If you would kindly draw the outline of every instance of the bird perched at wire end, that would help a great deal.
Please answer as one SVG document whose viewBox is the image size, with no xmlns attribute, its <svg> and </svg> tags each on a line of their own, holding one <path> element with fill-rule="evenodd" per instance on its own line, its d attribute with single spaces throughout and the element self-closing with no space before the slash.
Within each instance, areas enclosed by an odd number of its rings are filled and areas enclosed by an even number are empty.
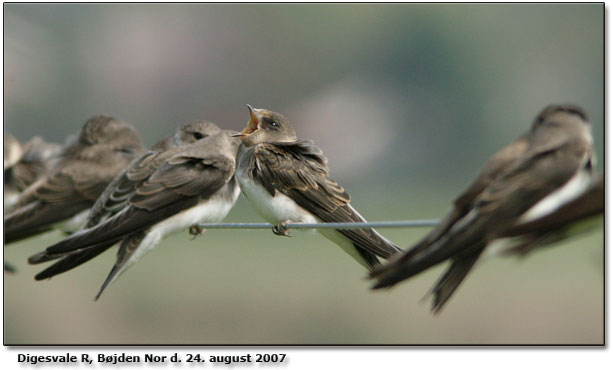
<svg viewBox="0 0 613 370">
<path fill-rule="evenodd" d="M 438 226 L 423 239 L 390 263 L 372 272 L 371 277 L 378 280 L 374 289 L 392 286 L 446 260 L 450 260 L 451 264 L 432 290 L 433 298 L 432 309 L 436 312 L 440 311 L 472 268 L 490 242 L 517 225 L 544 216 L 585 191 L 591 182 L 593 162 L 591 126 L 584 110 L 573 105 L 552 105 L 545 108 L 535 119 L 529 132 L 504 148 L 490 159 L 470 187 L 455 200 L 452 211 L 442 220 Z"/>
</svg>

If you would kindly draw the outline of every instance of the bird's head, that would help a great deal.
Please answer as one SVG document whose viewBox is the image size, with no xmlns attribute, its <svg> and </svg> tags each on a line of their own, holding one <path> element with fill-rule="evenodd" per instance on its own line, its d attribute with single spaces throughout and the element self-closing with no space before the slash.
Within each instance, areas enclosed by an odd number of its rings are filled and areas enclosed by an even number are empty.
<svg viewBox="0 0 613 370">
<path fill-rule="evenodd" d="M 297 139 L 295 131 L 288 119 L 281 114 L 264 109 L 257 109 L 247 104 L 251 116 L 246 128 L 239 133 L 232 136 L 240 138 L 245 145 L 249 147 L 261 143 L 282 143 L 295 142 Z"/>
<path fill-rule="evenodd" d="M 564 104 L 562 105 L 550 105 L 544 108 L 535 119 L 532 124 L 531 131 L 534 132 L 541 127 L 545 125 L 560 125 L 567 124 L 565 125 L 590 126 L 590 123 L 588 115 L 581 107 L 569 104 Z"/>
<path fill-rule="evenodd" d="M 200 140 L 221 132 L 221 129 L 214 123 L 203 120 L 198 120 L 179 126 L 176 131 L 173 139 L 176 146 L 188 145 Z"/>
</svg>

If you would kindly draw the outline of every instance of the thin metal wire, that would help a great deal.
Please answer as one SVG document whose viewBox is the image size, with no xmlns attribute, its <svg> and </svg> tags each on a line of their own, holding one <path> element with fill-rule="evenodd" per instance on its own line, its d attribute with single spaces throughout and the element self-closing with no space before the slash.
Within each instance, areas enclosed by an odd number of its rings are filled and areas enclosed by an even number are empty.
<svg viewBox="0 0 613 370">
<path fill-rule="evenodd" d="M 427 219 L 423 220 L 384 221 L 378 222 L 364 222 L 348 223 L 344 222 L 338 223 L 289 223 L 284 226 L 288 229 L 350 229 L 373 228 L 394 228 L 417 227 L 432 227 L 437 225 L 439 221 L 432 219 Z M 266 223 L 201 223 L 196 226 L 206 229 L 269 229 L 277 225 Z"/>
</svg>

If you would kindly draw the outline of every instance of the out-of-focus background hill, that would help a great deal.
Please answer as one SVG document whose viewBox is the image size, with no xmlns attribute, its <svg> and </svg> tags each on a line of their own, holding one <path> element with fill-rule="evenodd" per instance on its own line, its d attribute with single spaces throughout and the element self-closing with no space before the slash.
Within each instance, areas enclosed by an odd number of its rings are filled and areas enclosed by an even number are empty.
<svg viewBox="0 0 613 370">
<path fill-rule="evenodd" d="M 249 119 L 245 103 L 283 113 L 293 122 L 300 138 L 313 139 L 329 158 L 332 177 L 346 187 L 356 208 L 370 220 L 438 218 L 491 154 L 527 130 L 534 116 L 547 104 L 568 102 L 582 105 L 591 115 L 598 158 L 603 155 L 604 73 L 604 6 L 600 4 L 454 4 L 340 5 L 90 4 L 4 4 L 4 129 L 23 141 L 36 134 L 60 143 L 94 113 L 109 113 L 135 125 L 148 146 L 172 132 L 178 123 L 207 118 L 226 128 L 241 130 Z M 267 231 L 210 231 L 193 241 L 185 232 L 169 238 L 117 280 L 96 303 L 92 300 L 114 261 L 114 252 L 108 252 L 89 263 L 44 283 L 32 280 L 39 268 L 26 265 L 25 258 L 63 237 L 56 231 L 5 247 L 5 259 L 19 267 L 17 275 L 4 275 L 5 344 L 242 343 L 260 344 L 395 343 L 603 343 L 603 238 L 602 230 L 524 259 L 491 259 L 476 268 L 441 315 L 434 317 L 420 300 L 442 271 L 441 266 L 391 290 L 373 293 L 362 269 L 322 236 L 293 231 L 294 238 L 280 238 Z M 402 247 L 412 244 L 428 229 L 381 230 Z M 254 223 L 260 220 L 241 197 L 227 219 Z"/>
</svg>

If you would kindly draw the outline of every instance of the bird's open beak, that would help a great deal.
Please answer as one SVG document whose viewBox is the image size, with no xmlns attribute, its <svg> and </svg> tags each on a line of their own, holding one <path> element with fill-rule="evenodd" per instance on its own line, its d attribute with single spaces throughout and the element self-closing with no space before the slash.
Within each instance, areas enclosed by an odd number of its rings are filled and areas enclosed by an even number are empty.
<svg viewBox="0 0 613 370">
<path fill-rule="evenodd" d="M 250 120 L 246 128 L 243 130 L 238 134 L 232 135 L 234 137 L 242 137 L 250 135 L 254 132 L 258 130 L 259 123 L 259 119 L 256 113 L 254 108 L 251 105 L 247 104 L 247 106 L 249 110 L 250 116 Z"/>
</svg>

